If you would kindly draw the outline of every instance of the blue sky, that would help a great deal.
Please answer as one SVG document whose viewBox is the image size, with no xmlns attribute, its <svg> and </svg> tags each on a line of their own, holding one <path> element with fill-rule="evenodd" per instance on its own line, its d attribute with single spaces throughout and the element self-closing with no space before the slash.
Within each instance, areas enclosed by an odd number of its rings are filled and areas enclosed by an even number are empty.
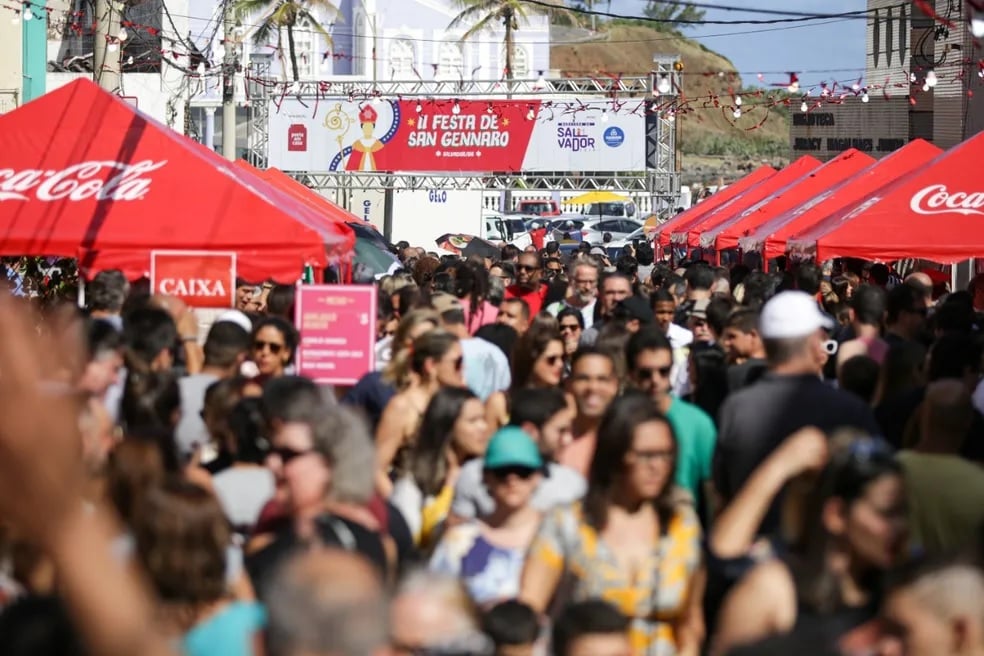
<svg viewBox="0 0 984 656">
<path fill-rule="evenodd" d="M 834 69 L 852 69 L 833 72 L 801 73 L 801 85 L 814 85 L 823 80 L 853 83 L 863 72 L 865 61 L 865 20 L 856 20 L 816 21 L 783 25 L 704 25 L 685 30 L 685 34 L 700 41 L 709 48 L 729 58 L 741 74 L 745 85 L 757 84 L 756 74 L 779 71 L 826 71 Z M 827 14 L 863 10 L 866 6 L 865 0 L 716 0 L 710 4 L 778 10 L 786 9 Z M 707 9 L 705 19 L 713 20 L 768 19 L 769 15 Z M 639 15 L 647 0 L 611 0 L 611 11 L 615 13 Z M 782 74 L 766 75 L 766 83 L 782 81 Z M 607 2 L 596 2 L 596 7 L 605 11 Z"/>
</svg>

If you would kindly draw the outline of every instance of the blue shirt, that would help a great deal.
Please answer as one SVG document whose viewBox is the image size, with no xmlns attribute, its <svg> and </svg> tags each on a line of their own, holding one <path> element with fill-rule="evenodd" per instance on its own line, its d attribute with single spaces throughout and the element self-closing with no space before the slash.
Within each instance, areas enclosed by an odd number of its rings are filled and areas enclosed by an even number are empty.
<svg viewBox="0 0 984 656">
<path fill-rule="evenodd" d="M 233 602 L 217 614 L 192 628 L 184 637 L 182 646 L 185 656 L 253 656 L 256 634 L 265 628 L 266 621 L 266 613 L 260 604 L 252 602 Z"/>
<path fill-rule="evenodd" d="M 484 402 L 495 392 L 509 389 L 511 382 L 511 374 L 508 359 L 499 347 L 481 338 L 470 338 L 460 340 L 463 356 L 464 376 L 467 387 Z"/>
</svg>

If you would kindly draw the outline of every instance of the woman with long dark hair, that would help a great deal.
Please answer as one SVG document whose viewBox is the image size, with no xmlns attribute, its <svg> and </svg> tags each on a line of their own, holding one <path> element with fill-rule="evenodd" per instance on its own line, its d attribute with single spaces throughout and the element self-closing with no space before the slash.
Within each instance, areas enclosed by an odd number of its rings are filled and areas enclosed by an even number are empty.
<svg viewBox="0 0 984 656">
<path fill-rule="evenodd" d="M 559 387 L 563 377 L 565 364 L 565 352 L 564 343 L 556 327 L 556 321 L 550 316 L 549 321 L 542 323 L 536 322 L 520 337 L 515 346 L 512 355 L 511 387 L 509 391 L 499 391 L 492 394 L 486 402 L 486 416 L 491 428 L 496 430 L 509 422 L 509 395 L 525 388 L 544 388 Z"/>
<path fill-rule="evenodd" d="M 782 487 L 792 478 L 786 501 L 785 554 L 756 564 L 727 595 L 718 619 L 713 654 L 726 654 L 733 647 L 792 632 L 834 646 L 851 631 L 876 617 L 880 596 L 880 576 L 904 557 L 907 545 L 907 511 L 902 471 L 890 445 L 881 440 L 848 432 L 835 436 L 829 443 L 830 457 L 826 459 L 828 442 L 821 432 L 807 430 L 790 437 L 753 475 L 718 521 L 710 545 L 721 556 L 730 556 L 735 544 L 750 548 L 761 519 Z M 797 463 L 827 462 L 818 476 L 809 464 L 797 468 Z"/>
<path fill-rule="evenodd" d="M 475 394 L 464 388 L 443 388 L 434 394 L 423 416 L 415 443 L 403 458 L 402 471 L 396 483 L 390 500 L 403 514 L 418 545 L 425 549 L 433 544 L 445 519 L 449 513 L 455 485 L 461 466 L 470 459 L 482 456 L 488 441 L 488 428 L 482 403 Z"/>
<path fill-rule="evenodd" d="M 392 374 L 401 384 L 400 390 L 387 403 L 376 430 L 377 464 L 379 471 L 377 478 L 377 488 L 381 495 L 388 497 L 392 489 L 389 471 L 401 449 L 412 446 L 428 405 L 435 394 L 443 387 L 464 387 L 463 368 L 463 354 L 458 338 L 444 331 L 434 329 L 418 337 L 409 348 L 398 354 L 392 363 Z"/>
<path fill-rule="evenodd" d="M 566 573 L 573 576 L 569 601 L 581 601 L 597 597 L 614 600 L 620 611 L 632 619 L 630 637 L 636 654 L 698 654 L 703 636 L 699 523 L 692 506 L 682 501 L 672 485 L 677 449 L 674 431 L 653 401 L 641 394 L 631 393 L 614 401 L 599 427 L 597 446 L 589 471 L 588 491 L 583 501 L 548 512 L 530 549 L 522 577 L 520 598 L 539 612 L 545 612 Z"/>
</svg>

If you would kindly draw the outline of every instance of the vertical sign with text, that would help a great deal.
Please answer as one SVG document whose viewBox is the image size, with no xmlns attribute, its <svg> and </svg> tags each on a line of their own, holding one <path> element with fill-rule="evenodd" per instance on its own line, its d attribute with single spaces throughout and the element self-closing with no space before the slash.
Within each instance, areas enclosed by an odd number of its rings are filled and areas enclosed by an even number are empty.
<svg viewBox="0 0 984 656">
<path fill-rule="evenodd" d="M 236 254 L 232 252 L 169 250 L 156 250 L 151 252 L 151 269 L 150 273 L 152 293 L 176 297 L 185 302 L 188 306 L 203 308 L 225 308 L 234 306 L 236 270 Z"/>
<path fill-rule="evenodd" d="M 365 374 L 375 369 L 376 313 L 377 293 L 374 285 L 300 285 L 297 289 L 295 322 L 300 334 L 297 361 L 298 373 L 322 384 L 353 385 Z"/>
</svg>

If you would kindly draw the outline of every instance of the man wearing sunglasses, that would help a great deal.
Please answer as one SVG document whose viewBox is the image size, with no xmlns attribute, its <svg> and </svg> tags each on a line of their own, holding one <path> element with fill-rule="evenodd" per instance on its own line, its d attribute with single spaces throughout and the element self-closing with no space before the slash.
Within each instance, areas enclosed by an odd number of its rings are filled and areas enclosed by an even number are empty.
<svg viewBox="0 0 984 656">
<path fill-rule="evenodd" d="M 711 470 L 717 434 L 713 421 L 700 407 L 671 395 L 671 374 L 673 367 L 673 356 L 671 344 L 665 335 L 655 327 L 645 327 L 629 339 L 625 351 L 631 379 L 634 385 L 656 402 L 673 427 L 677 442 L 678 454 L 675 475 L 676 484 L 689 491 L 696 503 L 706 498 L 706 485 L 711 479 Z"/>
<path fill-rule="evenodd" d="M 542 274 L 542 264 L 540 256 L 535 252 L 524 252 L 519 256 L 516 266 L 516 284 L 506 288 L 506 299 L 514 298 L 523 300 L 529 305 L 531 317 L 537 315 L 543 307 L 548 287 L 541 282 Z"/>
</svg>

